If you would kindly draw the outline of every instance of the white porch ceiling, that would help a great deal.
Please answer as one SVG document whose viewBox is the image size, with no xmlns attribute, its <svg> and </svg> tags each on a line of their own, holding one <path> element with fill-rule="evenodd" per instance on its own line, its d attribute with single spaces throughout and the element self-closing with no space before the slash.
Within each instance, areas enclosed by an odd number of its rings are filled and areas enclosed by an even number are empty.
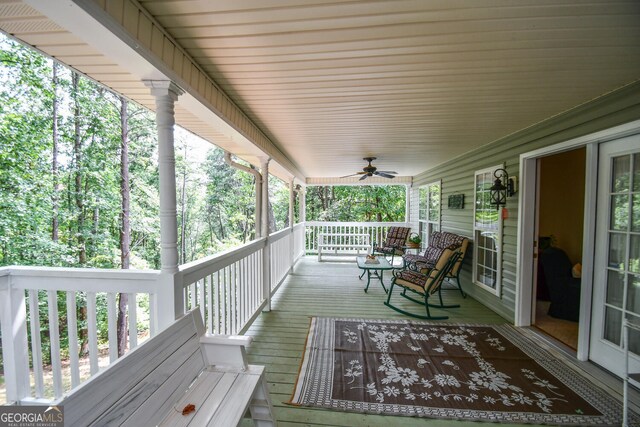
<svg viewBox="0 0 640 427">
<path fill-rule="evenodd" d="M 405 176 L 413 176 L 450 159 L 630 83 L 640 78 L 640 2 L 607 0 L 382 0 L 378 1 L 334 0 L 141 0 L 141 4 L 270 139 L 308 178 L 336 177 L 359 171 L 365 164 L 362 157 L 378 156 L 374 164 L 384 170 L 394 170 Z M 26 19 L 31 24 L 16 28 L 15 20 L 0 16 L 1 28 L 148 106 L 151 100 L 143 86 L 61 28 L 48 27 L 42 17 Z M 179 110 L 178 119 L 203 137 L 216 134 L 190 112 Z M 5 4 L 21 5 L 21 1 L 1 1 Z"/>
</svg>

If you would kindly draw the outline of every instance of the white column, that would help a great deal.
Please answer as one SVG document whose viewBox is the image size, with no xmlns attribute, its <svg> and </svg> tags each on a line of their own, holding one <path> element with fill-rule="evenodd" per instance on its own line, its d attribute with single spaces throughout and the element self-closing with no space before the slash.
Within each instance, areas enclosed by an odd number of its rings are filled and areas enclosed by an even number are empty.
<svg viewBox="0 0 640 427">
<path fill-rule="evenodd" d="M 306 237 L 306 187 L 302 185 L 298 193 L 299 201 L 299 223 L 303 224 L 303 229 L 301 233 L 299 238 L 300 240 L 299 244 L 301 248 L 302 256 L 306 255 L 306 244 L 307 246 Z"/>
<path fill-rule="evenodd" d="M 406 201 L 405 202 L 405 222 L 409 223 L 411 220 L 411 216 L 410 212 L 411 208 L 411 187 L 408 183 L 405 186 Z"/>
<path fill-rule="evenodd" d="M 289 274 L 292 271 L 295 259 L 295 240 L 294 229 L 295 221 L 294 217 L 295 209 L 295 193 L 294 178 L 292 177 L 289 182 L 289 218 L 290 226 L 289 243 L 290 265 Z"/>
<path fill-rule="evenodd" d="M 268 205 L 269 189 L 268 185 L 269 177 L 268 166 L 270 158 L 264 156 L 261 160 L 262 189 L 262 198 L 261 221 L 261 228 L 262 236 L 268 237 L 271 231 L 269 228 L 269 218 Z"/>
<path fill-rule="evenodd" d="M 256 194 L 255 211 L 255 238 L 257 239 L 263 236 L 262 231 L 262 184 L 263 178 L 260 174 L 260 177 L 256 176 L 255 190 Z"/>
<path fill-rule="evenodd" d="M 175 121 L 174 112 L 174 104 L 178 97 L 183 91 L 170 81 L 144 80 L 145 85 L 150 88 L 151 94 L 155 97 L 156 107 L 156 122 L 158 142 L 159 188 L 160 205 L 161 269 L 160 286 L 156 300 L 156 311 L 158 331 L 162 330 L 176 319 L 184 314 L 184 299 L 182 287 L 178 277 L 177 223 L 174 130 Z"/>
<path fill-rule="evenodd" d="M 290 226 L 292 229 L 295 224 L 294 216 L 295 208 L 295 193 L 294 178 L 291 178 L 289 182 L 289 196 L 290 194 L 289 203 L 289 220 Z"/>
<path fill-rule="evenodd" d="M 0 277 L 0 323 L 2 330 L 2 349 L 6 387 L 6 393 L 7 403 L 18 402 L 30 396 L 29 371 L 25 290 L 11 289 L 9 276 Z"/>
<path fill-rule="evenodd" d="M 262 237 L 266 238 L 265 247 L 263 253 L 263 288 L 265 297 L 267 302 L 263 311 L 271 311 L 271 250 L 269 238 L 270 231 L 269 224 L 268 206 L 269 194 L 268 182 L 269 180 L 268 164 L 271 158 L 266 157 L 262 157 L 261 162 L 262 188 L 261 225 L 261 229 Z"/>
<path fill-rule="evenodd" d="M 306 221 L 306 187 L 302 186 L 300 191 L 299 194 L 299 222 L 301 223 L 305 223 Z"/>
</svg>

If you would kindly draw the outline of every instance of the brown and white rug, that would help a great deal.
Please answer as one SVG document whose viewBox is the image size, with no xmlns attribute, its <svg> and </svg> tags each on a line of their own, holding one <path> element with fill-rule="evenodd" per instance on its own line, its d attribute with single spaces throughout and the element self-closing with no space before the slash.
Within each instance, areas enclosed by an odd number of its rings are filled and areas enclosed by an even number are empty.
<svg viewBox="0 0 640 427">
<path fill-rule="evenodd" d="M 498 422 L 593 426 L 621 425 L 621 404 L 510 325 L 467 325 L 360 319 L 313 318 L 300 371 L 290 404 L 369 413 Z M 633 417 L 633 425 L 640 424 L 639 418 Z"/>
</svg>

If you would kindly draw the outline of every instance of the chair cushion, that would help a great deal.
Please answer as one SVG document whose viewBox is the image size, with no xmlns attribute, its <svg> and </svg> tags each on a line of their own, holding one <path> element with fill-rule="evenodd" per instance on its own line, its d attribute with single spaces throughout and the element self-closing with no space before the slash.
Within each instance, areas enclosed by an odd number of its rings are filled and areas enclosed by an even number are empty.
<svg viewBox="0 0 640 427">
<path fill-rule="evenodd" d="M 425 294 L 424 286 L 429 276 L 417 272 L 409 270 L 404 270 L 396 274 L 395 283 L 403 287 L 411 289 L 421 294 Z"/>
<path fill-rule="evenodd" d="M 425 261 L 425 257 L 421 255 L 413 254 L 408 254 L 403 257 L 403 258 L 407 264 L 412 264 L 418 262 L 423 262 Z"/>
<path fill-rule="evenodd" d="M 430 264 L 435 264 L 441 256 L 444 251 L 446 248 L 433 247 L 429 246 L 425 251 L 423 255 L 423 259 L 418 262 Z"/>
<path fill-rule="evenodd" d="M 411 229 L 407 227 L 390 227 L 387 233 L 385 241 L 383 246 L 391 247 L 396 248 L 400 248 L 405 245 Z"/>
<path fill-rule="evenodd" d="M 376 252 L 386 254 L 402 255 L 404 253 L 402 249 L 397 247 L 387 246 L 379 247 L 381 246 L 377 246 L 373 248 L 374 252 Z"/>
<path fill-rule="evenodd" d="M 401 248 L 405 245 L 411 229 L 407 227 L 401 227 L 392 226 L 388 230 L 385 240 L 382 245 L 374 246 L 373 251 L 388 254 L 400 255 L 404 254 L 404 250 Z"/>
<path fill-rule="evenodd" d="M 454 252 L 448 249 L 444 249 L 435 263 L 435 267 L 431 269 L 426 273 L 409 270 L 403 270 L 395 274 L 395 283 L 400 286 L 412 289 L 424 295 L 426 291 L 438 275 L 438 274 L 446 265 L 453 253 Z M 431 293 L 435 292 L 437 288 L 431 290 Z"/>
<path fill-rule="evenodd" d="M 447 232 L 442 232 L 438 243 L 438 247 L 445 249 L 449 249 L 454 250 L 461 246 L 465 238 L 462 236 L 453 233 Z"/>
<path fill-rule="evenodd" d="M 445 249 L 438 248 L 429 246 L 425 251 L 425 255 L 414 255 L 410 254 L 404 256 L 405 264 L 412 265 L 415 267 L 414 269 L 423 273 L 427 270 L 433 268 Z"/>
<path fill-rule="evenodd" d="M 429 239 L 429 247 L 441 247 L 442 237 L 443 239 L 443 233 L 438 231 L 432 233 Z"/>
</svg>

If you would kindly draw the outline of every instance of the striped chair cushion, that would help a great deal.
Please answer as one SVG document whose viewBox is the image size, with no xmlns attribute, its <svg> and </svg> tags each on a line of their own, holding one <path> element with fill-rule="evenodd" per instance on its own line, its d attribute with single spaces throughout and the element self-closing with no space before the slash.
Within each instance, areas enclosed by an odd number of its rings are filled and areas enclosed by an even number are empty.
<svg viewBox="0 0 640 427">
<path fill-rule="evenodd" d="M 453 253 L 453 250 L 443 249 L 440 256 L 436 261 L 435 267 L 425 274 L 419 272 L 408 270 L 403 270 L 397 273 L 395 279 L 396 284 L 413 290 L 424 295 L 426 291 L 436 277 L 439 271 L 444 268 Z M 436 291 L 433 289 L 432 293 Z"/>
<path fill-rule="evenodd" d="M 421 273 L 409 270 L 404 270 L 396 274 L 395 282 L 396 284 L 413 290 L 419 293 L 424 294 L 424 286 L 428 277 Z"/>
<path fill-rule="evenodd" d="M 385 240 L 382 245 L 373 247 L 375 252 L 381 252 L 387 254 L 392 254 L 401 255 L 405 252 L 402 248 L 406 243 L 406 241 L 410 233 L 411 229 L 407 227 L 398 227 L 394 226 L 389 228 Z"/>
<path fill-rule="evenodd" d="M 374 252 L 384 253 L 385 254 L 390 254 L 401 255 L 404 253 L 401 248 L 389 246 L 382 246 L 384 247 L 376 246 L 378 247 L 374 247 Z"/>
<path fill-rule="evenodd" d="M 447 232 L 442 232 L 441 235 L 438 247 L 442 248 L 455 249 L 461 246 L 465 238 L 462 236 L 453 233 Z"/>
</svg>

